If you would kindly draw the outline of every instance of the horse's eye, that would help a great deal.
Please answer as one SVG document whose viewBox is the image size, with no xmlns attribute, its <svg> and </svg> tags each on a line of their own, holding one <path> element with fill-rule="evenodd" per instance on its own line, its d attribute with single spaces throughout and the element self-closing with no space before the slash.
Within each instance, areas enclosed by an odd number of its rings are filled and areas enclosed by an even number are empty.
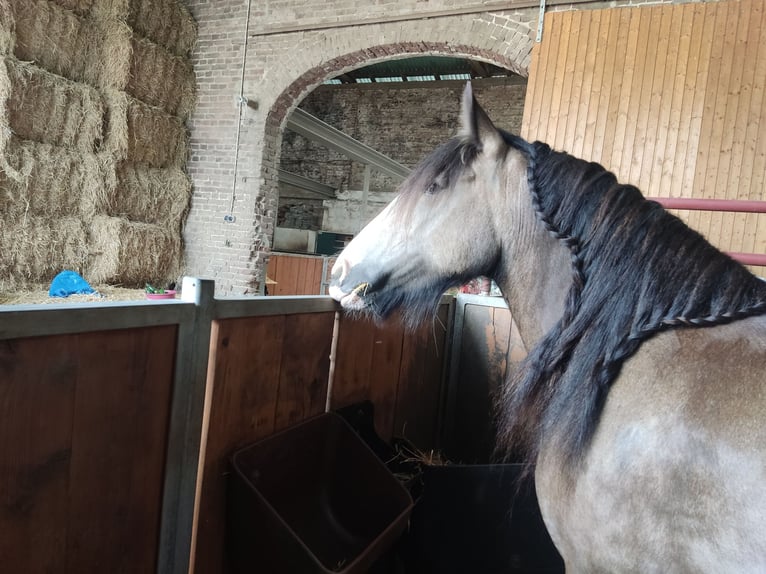
<svg viewBox="0 0 766 574">
<path fill-rule="evenodd" d="M 438 184 L 436 182 L 432 182 L 426 189 L 425 193 L 429 195 L 430 195 L 434 194 L 438 192 L 439 188 Z"/>
</svg>

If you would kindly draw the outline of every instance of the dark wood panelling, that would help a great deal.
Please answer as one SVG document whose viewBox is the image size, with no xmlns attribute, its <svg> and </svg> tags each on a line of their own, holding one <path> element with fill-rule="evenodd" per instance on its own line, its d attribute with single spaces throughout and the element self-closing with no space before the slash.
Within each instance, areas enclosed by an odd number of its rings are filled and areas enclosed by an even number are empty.
<svg viewBox="0 0 766 574">
<path fill-rule="evenodd" d="M 176 326 L 159 327 L 0 341 L 0 556 L 0 561 L 7 572 L 152 572 L 156 567 L 168 420 L 175 359 Z"/>
<path fill-rule="evenodd" d="M 370 319 L 342 316 L 341 321 L 331 407 L 338 408 L 364 400 L 371 400 L 375 406 L 375 426 L 380 436 L 389 440 L 393 435 L 405 436 L 421 448 L 433 448 L 438 441 L 437 428 L 441 411 L 443 366 L 446 349 L 446 326 L 449 320 L 449 305 L 441 305 L 437 318 L 413 331 L 405 330 L 397 317 L 378 325 Z"/>
<path fill-rule="evenodd" d="M 230 455 L 238 448 L 271 434 L 278 429 L 324 411 L 334 313 L 319 313 L 231 319 L 213 322 L 205 428 L 203 473 L 200 478 L 200 490 L 196 540 L 195 573 L 200 574 L 226 572 L 224 546 L 225 518 L 225 479 Z"/>
<path fill-rule="evenodd" d="M 455 335 L 460 338 L 460 346 L 453 351 L 459 354 L 452 364 L 455 372 L 450 374 L 454 392 L 448 429 L 446 453 L 451 460 L 468 463 L 485 463 L 490 461 L 495 443 L 494 406 L 497 394 L 511 372 L 526 356 L 526 350 L 508 308 L 488 306 L 479 303 L 465 305 L 456 313 L 462 313 L 462 322 L 456 319 L 455 326 L 462 325 L 462 331 Z"/>
</svg>

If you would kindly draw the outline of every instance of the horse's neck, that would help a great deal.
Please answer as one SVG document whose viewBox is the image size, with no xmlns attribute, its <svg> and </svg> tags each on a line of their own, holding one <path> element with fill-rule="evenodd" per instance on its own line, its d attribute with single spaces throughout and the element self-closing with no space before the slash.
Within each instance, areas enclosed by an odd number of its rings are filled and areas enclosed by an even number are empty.
<svg viewBox="0 0 766 574">
<path fill-rule="evenodd" d="M 509 209 L 511 215 L 499 226 L 502 244 L 502 257 L 494 278 L 504 295 L 525 346 L 529 349 L 562 317 L 566 295 L 571 283 L 571 259 L 567 249 L 545 229 L 532 208 L 530 192 L 524 187 Z"/>
</svg>

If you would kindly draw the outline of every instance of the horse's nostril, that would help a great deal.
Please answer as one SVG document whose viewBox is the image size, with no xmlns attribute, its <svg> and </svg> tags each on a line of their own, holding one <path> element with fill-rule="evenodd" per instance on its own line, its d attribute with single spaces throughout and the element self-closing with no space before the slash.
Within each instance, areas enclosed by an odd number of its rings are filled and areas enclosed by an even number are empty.
<svg viewBox="0 0 766 574">
<path fill-rule="evenodd" d="M 340 284 L 345 278 L 347 276 L 350 269 L 350 265 L 346 259 L 341 256 L 334 264 L 332 269 L 331 278 L 332 282 L 336 284 Z"/>
</svg>

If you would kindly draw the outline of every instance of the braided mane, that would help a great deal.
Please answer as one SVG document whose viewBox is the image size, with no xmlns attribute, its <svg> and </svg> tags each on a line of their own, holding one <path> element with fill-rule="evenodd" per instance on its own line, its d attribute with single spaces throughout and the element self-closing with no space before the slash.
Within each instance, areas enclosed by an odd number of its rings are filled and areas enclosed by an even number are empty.
<svg viewBox="0 0 766 574">
<path fill-rule="evenodd" d="M 609 389 L 625 362 L 650 336 L 671 328 L 712 326 L 766 313 L 766 284 L 655 202 L 646 200 L 635 186 L 618 184 L 615 176 L 597 163 L 589 163 L 538 142 L 517 147 L 528 158 L 528 183 L 538 217 L 571 254 L 572 282 L 561 319 L 535 346 L 505 388 L 498 404 L 502 416 L 499 437 L 500 449 L 521 451 L 529 462 L 535 461 L 542 439 L 554 441 L 571 465 L 576 463 L 595 431 Z"/>
</svg>

